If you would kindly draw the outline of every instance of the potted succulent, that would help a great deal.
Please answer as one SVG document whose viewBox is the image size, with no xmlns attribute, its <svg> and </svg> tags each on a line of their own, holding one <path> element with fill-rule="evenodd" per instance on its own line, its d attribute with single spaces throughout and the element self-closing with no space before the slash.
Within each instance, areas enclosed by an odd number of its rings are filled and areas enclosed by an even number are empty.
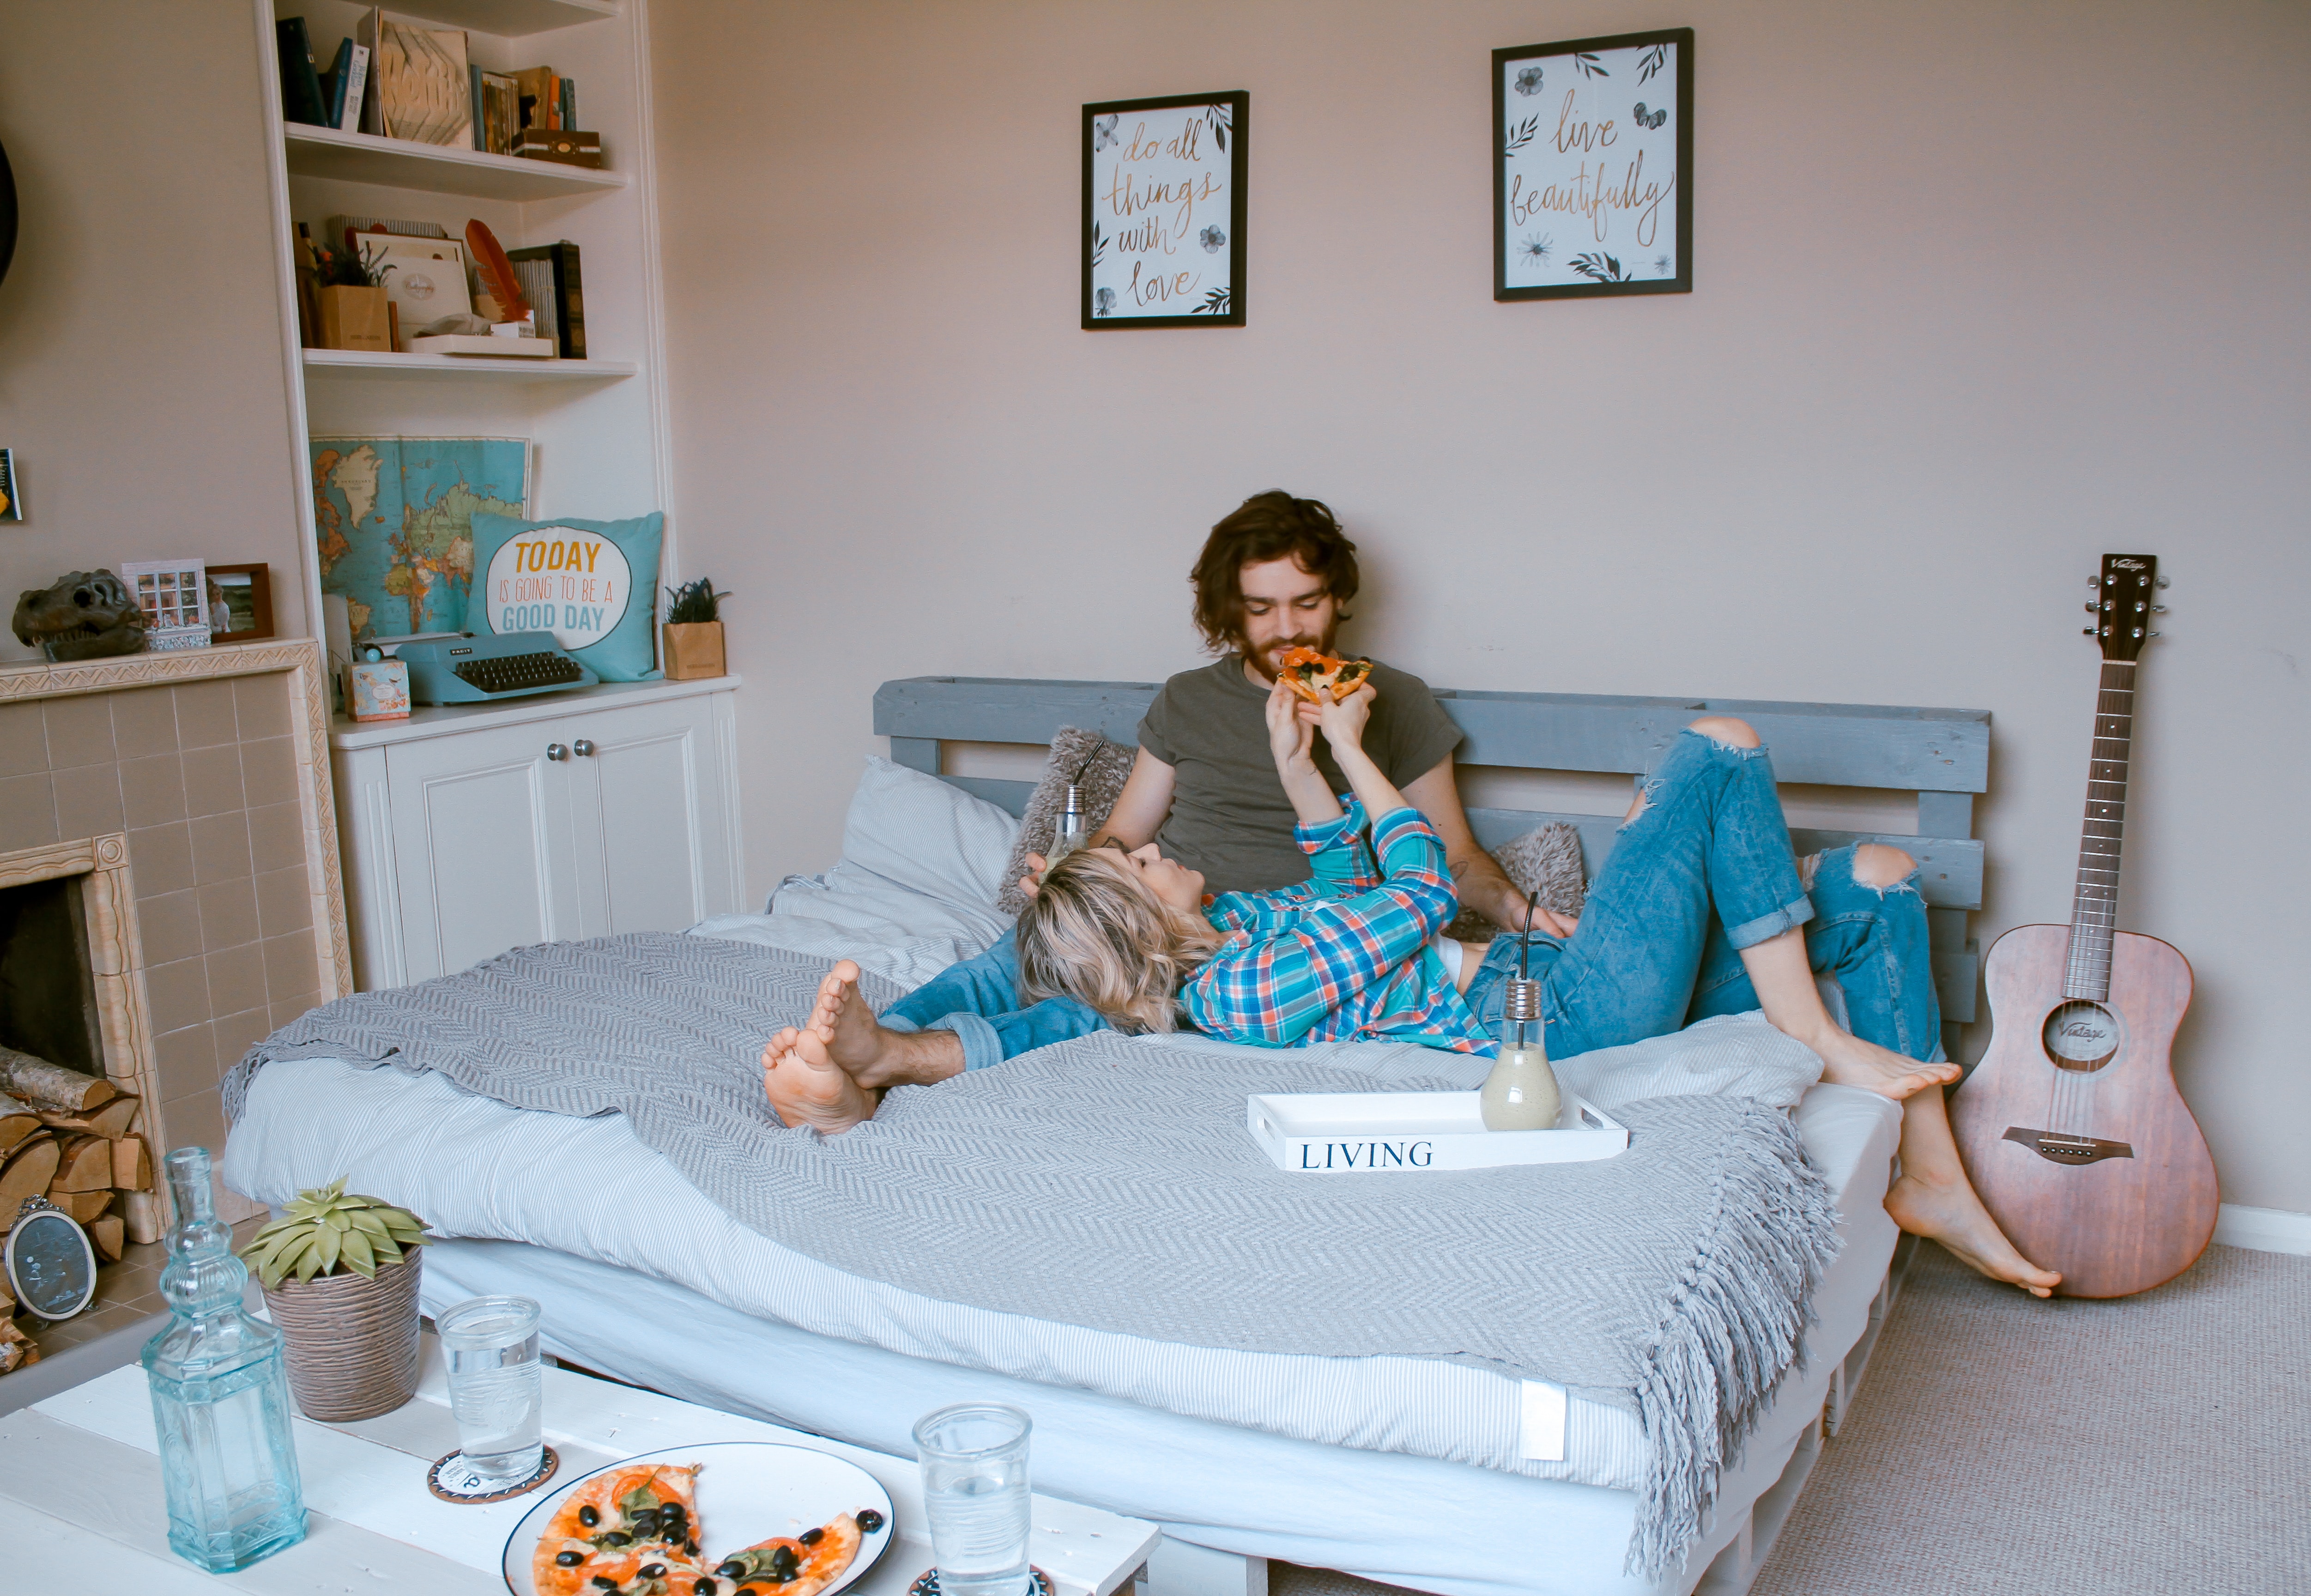
<svg viewBox="0 0 2311 1596">
<path fill-rule="evenodd" d="M 424 1221 L 376 1198 L 346 1193 L 343 1177 L 327 1187 L 302 1191 L 280 1217 L 258 1231 L 241 1254 L 259 1280 L 271 1317 L 285 1335 L 290 1385 L 300 1409 L 315 1420 L 343 1421 L 372 1417 L 398 1408 L 414 1395 L 418 1380 L 418 1294 Z"/>
<path fill-rule="evenodd" d="M 668 589 L 669 602 L 663 633 L 663 669 L 667 680 L 687 680 L 719 676 L 726 671 L 723 633 L 719 616 L 719 599 L 731 596 L 728 592 L 716 593 L 710 579 L 702 578 L 676 589 Z"/>
<path fill-rule="evenodd" d="M 323 249 L 318 251 L 320 332 L 324 348 L 390 353 L 394 347 L 391 308 L 385 286 L 385 275 L 396 268 L 391 263 L 381 262 L 382 248 L 373 256 L 365 244 L 340 251 Z"/>
</svg>

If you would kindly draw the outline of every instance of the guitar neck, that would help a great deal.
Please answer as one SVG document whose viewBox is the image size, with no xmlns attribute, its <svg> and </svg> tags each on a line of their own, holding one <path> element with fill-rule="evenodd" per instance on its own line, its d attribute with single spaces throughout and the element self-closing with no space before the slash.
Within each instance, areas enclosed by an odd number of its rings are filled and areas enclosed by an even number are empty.
<svg viewBox="0 0 2311 1596">
<path fill-rule="evenodd" d="M 2108 997 L 2131 753 L 2136 664 L 2130 660 L 2106 660 L 2102 664 L 2065 976 L 2066 997 L 2103 1001 Z"/>
</svg>

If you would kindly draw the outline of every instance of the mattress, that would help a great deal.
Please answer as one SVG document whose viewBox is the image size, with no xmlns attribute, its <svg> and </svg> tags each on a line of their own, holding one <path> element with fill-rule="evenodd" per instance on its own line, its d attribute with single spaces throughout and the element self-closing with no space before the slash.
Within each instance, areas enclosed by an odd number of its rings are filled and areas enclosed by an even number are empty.
<svg viewBox="0 0 2311 1596">
<path fill-rule="evenodd" d="M 275 1206 L 343 1173 L 353 1187 L 414 1208 L 443 1235 L 521 1241 L 675 1283 L 741 1313 L 893 1352 L 1098 1393 L 1182 1415 L 1314 1442 L 1417 1455 L 1533 1477 L 1632 1488 L 1639 1480 L 1644 1443 L 1634 1413 L 1477 1368 L 1417 1358 L 1295 1356 L 1182 1346 L 934 1300 L 844 1273 L 747 1229 L 702 1195 L 615 1114 L 585 1120 L 522 1110 L 462 1091 L 442 1077 L 321 1060 L 283 1060 L 258 1071 L 221 1172 L 231 1188 Z M 1800 1114 L 1801 1130 L 1847 1215 L 1880 1209 L 1888 1163 L 1877 1145 L 1898 1115 L 1890 1103 L 1881 1112 Z M 1868 1095 L 1817 1086 L 1840 1099 Z"/>
</svg>

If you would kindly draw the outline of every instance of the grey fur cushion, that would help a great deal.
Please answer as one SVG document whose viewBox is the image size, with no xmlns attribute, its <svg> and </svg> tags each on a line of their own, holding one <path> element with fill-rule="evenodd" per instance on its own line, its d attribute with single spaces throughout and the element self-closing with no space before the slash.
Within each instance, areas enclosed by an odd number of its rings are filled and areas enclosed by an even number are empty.
<svg viewBox="0 0 2311 1596">
<path fill-rule="evenodd" d="M 1066 789 L 1071 779 L 1077 785 L 1087 835 L 1095 833 L 1109 816 L 1136 760 L 1136 749 L 1112 742 L 1096 730 L 1062 727 L 1052 742 L 1045 772 L 1027 804 L 1006 871 L 997 904 L 1003 912 L 1016 916 L 1028 901 L 1016 884 L 1026 872 L 1026 854 L 1046 852 L 1064 806 Z"/>
<path fill-rule="evenodd" d="M 1566 915 L 1579 915 L 1585 902 L 1585 878 L 1578 829 L 1564 822 L 1548 822 L 1502 846 L 1492 854 L 1513 883 L 1529 894 L 1538 887 L 1539 906 Z M 1483 942 L 1499 934 L 1502 929 L 1474 911 L 1464 910 L 1447 929 L 1447 934 L 1464 941 Z"/>
</svg>

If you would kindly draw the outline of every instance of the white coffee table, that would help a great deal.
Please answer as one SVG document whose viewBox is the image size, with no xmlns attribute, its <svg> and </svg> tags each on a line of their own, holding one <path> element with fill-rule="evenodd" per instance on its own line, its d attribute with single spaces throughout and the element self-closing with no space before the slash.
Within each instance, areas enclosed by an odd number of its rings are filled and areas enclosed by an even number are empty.
<svg viewBox="0 0 2311 1596">
<path fill-rule="evenodd" d="M 12 1573 L 39 1574 L 43 1586 L 134 1590 L 149 1596 L 231 1591 L 281 1596 L 340 1593 L 504 1596 L 500 1558 L 506 1537 L 536 1496 L 482 1506 L 452 1505 L 431 1496 L 425 1470 L 458 1444 L 437 1345 L 424 1337 L 424 1371 L 417 1400 L 383 1417 L 333 1426 L 296 1418 L 295 1435 L 310 1519 L 302 1543 L 239 1573 L 210 1577 L 170 1552 L 146 1379 L 136 1366 L 117 1370 L 0 1419 L 0 1543 L 15 1548 Z M 875 1568 L 851 1589 L 864 1596 L 901 1596 L 932 1561 L 916 1463 L 562 1370 L 545 1371 L 545 1433 L 562 1458 L 561 1478 L 660 1447 L 754 1439 L 812 1448 L 855 1462 L 884 1484 L 894 1503 L 898 1535 Z M 1157 1525 L 1036 1495 L 1030 1559 L 1052 1577 L 1060 1596 L 1111 1596 L 1147 1561 L 1161 1537 Z"/>
</svg>

